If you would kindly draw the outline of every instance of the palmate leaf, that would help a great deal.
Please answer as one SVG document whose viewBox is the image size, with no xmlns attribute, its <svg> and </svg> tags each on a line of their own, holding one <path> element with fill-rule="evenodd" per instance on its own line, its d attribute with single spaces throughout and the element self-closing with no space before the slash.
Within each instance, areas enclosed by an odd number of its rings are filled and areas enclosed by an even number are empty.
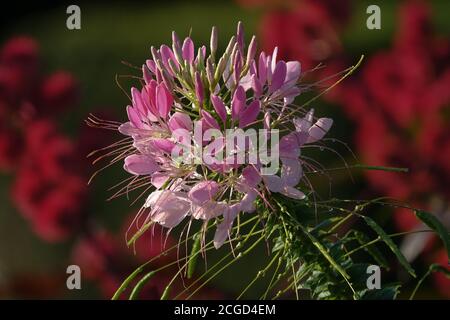
<svg viewBox="0 0 450 320">
<path fill-rule="evenodd" d="M 434 215 L 424 211 L 420 210 L 416 210 L 415 213 L 416 216 L 429 227 L 439 235 L 443 242 L 447 252 L 447 256 L 450 260 L 450 238 L 449 231 L 445 227 Z"/>
<path fill-rule="evenodd" d="M 414 277 L 416 277 L 416 273 L 400 250 L 397 246 L 393 241 L 386 233 L 374 220 L 367 216 L 363 216 L 363 218 L 367 224 L 371 227 L 386 244 L 396 256 L 399 262 L 408 272 L 410 274 Z"/>
</svg>

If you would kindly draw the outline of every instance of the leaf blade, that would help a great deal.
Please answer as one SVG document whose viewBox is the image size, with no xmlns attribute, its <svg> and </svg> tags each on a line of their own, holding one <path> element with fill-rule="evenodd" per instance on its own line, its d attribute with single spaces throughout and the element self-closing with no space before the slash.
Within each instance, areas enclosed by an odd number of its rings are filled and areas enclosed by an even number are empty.
<svg viewBox="0 0 450 320">
<path fill-rule="evenodd" d="M 363 216 L 363 218 L 369 227 L 371 227 L 386 244 L 391 250 L 397 258 L 400 264 L 407 270 L 409 274 L 415 278 L 416 278 L 416 274 L 414 270 L 410 264 L 397 246 L 381 227 L 377 224 L 374 220 L 367 216 Z"/>
<path fill-rule="evenodd" d="M 439 235 L 439 236 L 443 242 L 447 252 L 447 256 L 450 260 L 450 237 L 449 232 L 445 227 L 433 214 L 420 210 L 415 210 L 415 215 L 424 223 Z"/>
</svg>

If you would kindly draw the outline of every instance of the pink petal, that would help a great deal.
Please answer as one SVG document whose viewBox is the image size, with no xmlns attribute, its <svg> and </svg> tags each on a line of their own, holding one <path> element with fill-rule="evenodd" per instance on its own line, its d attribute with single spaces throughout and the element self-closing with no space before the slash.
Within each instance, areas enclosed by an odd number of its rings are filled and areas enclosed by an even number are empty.
<svg viewBox="0 0 450 320">
<path fill-rule="evenodd" d="M 150 83 L 150 82 L 153 78 L 152 79 L 152 75 L 149 69 L 146 65 L 143 65 L 142 68 L 143 77 L 146 84 Z"/>
<path fill-rule="evenodd" d="M 252 190 L 249 190 L 244 196 L 241 201 L 240 204 L 240 208 L 243 212 L 250 213 L 254 211 L 255 210 L 255 206 L 254 203 L 258 195 L 256 191 Z"/>
<path fill-rule="evenodd" d="M 145 90 L 147 93 L 147 98 L 145 98 L 149 100 L 143 102 L 147 102 L 150 113 L 158 120 L 159 114 L 157 106 L 156 95 L 157 82 L 155 80 L 151 80 L 149 84 L 145 86 Z"/>
<path fill-rule="evenodd" d="M 234 220 L 239 212 L 239 204 L 235 204 L 231 206 L 227 208 L 227 209 L 223 215 L 224 219 L 217 227 L 216 232 L 214 238 L 214 245 L 216 249 L 220 248 L 222 246 L 229 234 L 233 225 Z"/>
<path fill-rule="evenodd" d="M 238 46 L 238 48 L 242 53 L 244 49 L 244 32 L 243 25 L 241 21 L 238 22 L 236 37 L 236 39 Z"/>
<path fill-rule="evenodd" d="M 193 127 L 192 121 L 190 117 L 187 114 L 179 112 L 175 112 L 172 116 L 168 122 L 169 127 L 172 132 L 178 129 L 185 129 L 189 131 L 192 131 Z"/>
<path fill-rule="evenodd" d="M 205 201 L 207 202 L 200 204 L 202 205 L 193 205 L 192 208 L 192 217 L 196 219 L 208 220 L 219 216 L 223 214 L 226 209 L 226 205 L 224 203 L 220 203 L 215 201 Z"/>
<path fill-rule="evenodd" d="M 313 108 L 306 113 L 305 117 L 301 118 L 294 118 L 293 121 L 296 131 L 301 132 L 307 132 L 310 128 L 312 125 L 314 110 Z"/>
<path fill-rule="evenodd" d="M 203 45 L 202 47 L 198 48 L 198 53 L 196 58 L 194 62 L 194 64 L 198 64 L 199 62 L 199 58 L 200 56 L 203 61 L 204 61 L 206 54 L 206 46 Z"/>
<path fill-rule="evenodd" d="M 166 119 L 169 113 L 173 103 L 173 98 L 164 84 L 159 84 L 157 88 L 156 89 L 157 107 L 158 107 L 159 114 L 161 118 Z"/>
<path fill-rule="evenodd" d="M 271 63 L 271 67 L 272 75 L 275 71 L 277 62 L 276 63 L 278 51 L 278 47 L 275 47 L 273 51 L 270 63 Z"/>
<path fill-rule="evenodd" d="M 199 72 L 195 72 L 195 87 L 196 97 L 198 101 L 200 106 L 203 104 L 204 94 L 204 89 L 200 73 Z"/>
<path fill-rule="evenodd" d="M 154 74 L 156 73 L 156 63 L 152 60 L 148 59 L 150 60 L 146 60 L 146 64 L 150 71 Z"/>
<path fill-rule="evenodd" d="M 280 88 L 283 84 L 285 80 L 286 76 L 287 69 L 286 64 L 284 61 L 279 61 L 277 64 L 272 76 L 272 81 L 269 87 L 269 92 L 274 92 Z"/>
<path fill-rule="evenodd" d="M 140 114 L 140 115 L 145 116 L 147 112 L 143 102 L 142 99 L 141 94 L 138 89 L 137 89 L 133 87 L 131 90 L 131 91 L 133 106 Z"/>
<path fill-rule="evenodd" d="M 210 113 L 204 110 L 201 110 L 201 114 L 205 123 L 206 127 L 205 125 L 204 129 L 213 128 L 220 130 L 220 127 L 218 123 Z"/>
<path fill-rule="evenodd" d="M 266 111 L 266 113 L 264 115 L 264 129 L 269 130 L 271 126 L 271 116 L 270 111 Z"/>
<path fill-rule="evenodd" d="M 256 36 L 253 36 L 250 42 L 247 53 L 246 62 L 249 63 L 252 61 L 255 56 L 257 49 L 257 45 Z"/>
<path fill-rule="evenodd" d="M 242 59 L 240 54 L 239 51 L 237 51 L 233 71 L 234 82 L 237 83 L 239 82 L 240 76 L 242 69 Z"/>
<path fill-rule="evenodd" d="M 188 214 L 190 210 L 190 204 L 185 197 L 181 196 L 179 192 L 167 191 L 163 191 L 159 196 L 152 208 L 151 219 L 156 222 L 163 226 L 168 228 L 172 228 L 178 225 Z"/>
<path fill-rule="evenodd" d="M 282 183 L 281 178 L 275 175 L 264 175 L 263 178 L 265 184 L 270 191 L 275 192 L 279 192 L 281 191 L 283 187 Z"/>
<path fill-rule="evenodd" d="M 250 165 L 243 169 L 242 174 L 244 181 L 245 184 L 252 188 L 255 188 L 261 181 L 261 175 L 259 171 L 255 166 L 251 165 Z"/>
<path fill-rule="evenodd" d="M 124 135 L 131 136 L 138 134 L 142 131 L 136 127 L 133 123 L 129 121 L 120 125 L 118 129 L 119 132 Z"/>
<path fill-rule="evenodd" d="M 298 142 L 297 135 L 296 137 L 295 133 L 291 133 L 287 135 L 282 137 L 280 141 L 279 148 L 279 153 L 280 157 L 292 159 L 298 159 L 298 158 L 300 154 L 300 148 Z"/>
<path fill-rule="evenodd" d="M 202 181 L 198 183 L 189 191 L 188 196 L 193 202 L 200 205 L 204 203 L 213 199 L 216 194 L 219 190 L 219 185 L 217 182 L 213 181 Z"/>
<path fill-rule="evenodd" d="M 193 62 L 195 53 L 194 52 L 194 45 L 192 40 L 188 37 L 184 40 L 184 42 L 182 48 L 182 55 L 185 60 L 189 63 Z"/>
<path fill-rule="evenodd" d="M 135 154 L 136 155 L 131 155 L 125 158 L 124 163 L 124 169 L 128 172 L 135 175 L 146 175 L 151 174 L 160 169 L 156 162 L 148 156 Z"/>
<path fill-rule="evenodd" d="M 169 59 L 175 62 L 176 62 L 175 56 L 172 50 L 166 45 L 162 45 L 160 48 L 160 50 L 162 61 L 164 65 L 168 71 L 171 76 L 174 76 L 174 74 L 169 66 Z"/>
<path fill-rule="evenodd" d="M 151 177 L 151 181 L 152 185 L 156 187 L 158 189 L 162 187 L 170 177 L 168 174 L 161 172 L 154 172 Z"/>
<path fill-rule="evenodd" d="M 135 108 L 134 108 L 131 106 L 127 106 L 126 110 L 127 112 L 128 118 L 133 125 L 137 128 L 142 128 L 143 126 L 143 124 L 139 115 Z"/>
<path fill-rule="evenodd" d="M 242 86 L 238 86 L 236 90 L 235 91 L 232 101 L 232 119 L 236 121 L 237 120 L 239 119 L 240 114 L 245 107 L 246 103 L 246 95 L 244 90 Z"/>
<path fill-rule="evenodd" d="M 262 85 L 264 85 L 267 79 L 267 60 L 266 56 L 264 52 L 261 52 L 259 59 L 258 66 L 258 77 L 261 84 Z"/>
<path fill-rule="evenodd" d="M 153 122 L 157 122 L 159 114 L 155 111 L 155 107 L 154 102 L 151 102 L 151 97 L 150 99 L 149 91 L 150 85 L 146 85 L 142 90 L 141 93 L 141 97 L 146 109 L 146 115 L 149 120 Z M 150 83 L 154 82 L 153 81 L 152 79 L 149 83 Z"/>
<path fill-rule="evenodd" d="M 307 143 L 312 143 L 322 139 L 332 126 L 333 120 L 329 118 L 321 118 L 317 120 L 317 122 L 308 130 L 309 136 L 306 142 Z"/>
<path fill-rule="evenodd" d="M 293 187 L 297 185 L 300 181 L 302 174 L 302 169 L 300 161 L 296 159 L 282 159 L 282 162 L 281 177 L 283 185 L 287 186 L 291 186 Z"/>
<path fill-rule="evenodd" d="M 298 80 L 300 76 L 301 71 L 301 67 L 300 62 L 296 61 L 290 61 L 286 63 L 287 71 L 286 75 L 285 84 L 291 85 L 295 85 Z"/>
<path fill-rule="evenodd" d="M 167 139 L 161 138 L 156 138 L 151 140 L 155 148 L 159 149 L 160 151 L 165 152 L 170 154 L 175 146 L 175 143 Z"/>
<path fill-rule="evenodd" d="M 227 113 L 225 105 L 221 99 L 221 98 L 215 95 L 211 95 L 211 101 L 215 110 L 221 119 L 223 123 L 225 123 L 227 118 Z"/>
<path fill-rule="evenodd" d="M 253 89 L 255 96 L 255 98 L 258 98 L 262 93 L 262 87 L 261 83 L 256 76 L 257 75 L 252 75 L 251 82 L 251 88 Z"/>
<path fill-rule="evenodd" d="M 252 88 L 252 78 L 253 76 L 257 76 L 256 65 L 255 61 L 253 60 L 250 65 L 249 71 L 239 80 L 239 85 L 240 85 L 245 89 L 243 90 L 247 91 Z"/>
<path fill-rule="evenodd" d="M 239 122 L 239 128 L 243 128 L 252 123 L 256 120 L 261 109 L 260 107 L 261 105 L 259 100 L 256 100 L 250 103 L 250 104 L 241 114 Z"/>
<path fill-rule="evenodd" d="M 284 99 L 284 105 L 288 105 L 292 103 L 297 96 L 302 92 L 300 88 L 298 87 L 292 87 L 286 91 L 283 91 Z M 280 90 L 284 90 L 283 88 Z"/>
<path fill-rule="evenodd" d="M 304 193 L 297 189 L 289 186 L 285 186 L 281 192 L 282 194 L 291 198 L 297 199 L 300 200 L 304 199 L 306 196 Z"/>
</svg>

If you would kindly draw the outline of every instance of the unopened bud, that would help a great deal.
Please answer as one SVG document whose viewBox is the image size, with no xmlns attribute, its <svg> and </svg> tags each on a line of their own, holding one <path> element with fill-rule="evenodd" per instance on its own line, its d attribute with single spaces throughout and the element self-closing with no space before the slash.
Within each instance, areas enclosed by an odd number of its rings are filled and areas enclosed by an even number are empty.
<svg viewBox="0 0 450 320">
<path fill-rule="evenodd" d="M 246 65 L 249 66 L 252 59 L 254 59 L 255 55 L 256 55 L 257 47 L 256 37 L 254 36 L 253 36 L 250 43 L 248 48 L 246 61 Z"/>
<path fill-rule="evenodd" d="M 218 36 L 217 27 L 213 26 L 212 28 L 210 42 L 210 47 L 212 56 L 214 56 L 216 51 L 217 51 Z"/>
<path fill-rule="evenodd" d="M 172 47 L 175 57 L 180 65 L 184 64 L 184 60 L 182 56 L 182 52 L 180 40 L 174 30 L 172 33 L 172 38 L 173 44 L 172 42 Z"/>
</svg>

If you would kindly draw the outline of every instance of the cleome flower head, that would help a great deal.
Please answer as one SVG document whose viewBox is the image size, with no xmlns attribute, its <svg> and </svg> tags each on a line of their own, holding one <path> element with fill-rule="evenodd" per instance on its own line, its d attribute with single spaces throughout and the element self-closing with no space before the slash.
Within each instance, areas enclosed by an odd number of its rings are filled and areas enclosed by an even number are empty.
<svg viewBox="0 0 450 320">
<path fill-rule="evenodd" d="M 213 26 L 209 48 L 204 45 L 196 48 L 191 38 L 187 37 L 182 42 L 173 31 L 171 46 L 163 45 L 159 48 L 151 47 L 151 57 L 142 67 L 142 87 L 131 89 L 131 104 L 126 108 L 129 121 L 116 126 L 121 133 L 131 138 L 128 142 L 120 144 L 120 154 L 116 159 L 124 159 L 124 169 L 133 176 L 127 188 L 133 185 L 151 185 L 145 190 L 153 190 L 147 197 L 137 218 L 144 217 L 142 226 L 157 223 L 166 228 L 173 228 L 186 218 L 201 220 L 206 224 L 212 219 L 216 219 L 217 225 L 214 241 L 215 248 L 220 247 L 230 235 L 234 220 L 241 213 L 253 213 L 257 199 L 270 206 L 270 193 L 279 193 L 294 199 L 303 199 L 306 195 L 298 188 L 303 176 L 304 159 L 300 156 L 304 144 L 313 144 L 321 140 L 332 125 L 332 120 L 328 118 L 313 119 L 313 109 L 306 113 L 291 103 L 302 92 L 299 83 L 301 75 L 301 64 L 296 61 L 285 62 L 277 59 L 277 48 L 270 54 L 262 52 L 257 56 L 257 47 L 255 35 L 246 48 L 242 24 L 238 23 L 236 35 L 231 38 L 223 55 L 217 53 L 217 29 Z M 105 126 L 115 126 L 108 122 Z"/>
</svg>

